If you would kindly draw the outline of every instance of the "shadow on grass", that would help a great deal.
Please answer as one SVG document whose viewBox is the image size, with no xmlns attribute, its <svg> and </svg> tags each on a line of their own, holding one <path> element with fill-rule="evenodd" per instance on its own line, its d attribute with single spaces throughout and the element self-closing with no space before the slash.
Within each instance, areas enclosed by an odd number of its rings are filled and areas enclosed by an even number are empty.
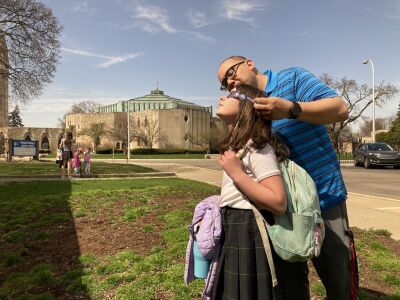
<svg viewBox="0 0 400 300">
<path fill-rule="evenodd" d="M 388 295 L 379 291 L 374 290 L 366 288 L 360 288 L 359 291 L 359 299 L 362 300 L 373 300 L 377 299 L 384 300 L 400 300 L 400 296 L 392 295 Z"/>
<path fill-rule="evenodd" d="M 90 299 L 85 285 L 83 281 L 83 266 L 80 260 L 80 250 L 74 223 L 74 218 L 68 201 L 71 194 L 72 183 L 68 181 L 60 181 L 56 182 L 36 182 L 0 184 L 0 299 Z"/>
</svg>

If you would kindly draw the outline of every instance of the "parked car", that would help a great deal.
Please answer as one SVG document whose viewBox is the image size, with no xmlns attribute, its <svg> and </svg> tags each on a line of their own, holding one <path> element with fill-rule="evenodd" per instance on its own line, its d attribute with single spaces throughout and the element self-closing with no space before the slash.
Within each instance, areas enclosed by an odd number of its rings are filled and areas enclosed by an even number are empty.
<svg viewBox="0 0 400 300">
<path fill-rule="evenodd" d="M 400 152 L 394 149 L 386 143 L 363 143 L 358 145 L 354 152 L 354 166 L 358 166 L 362 165 L 366 168 L 370 168 L 372 166 L 392 166 L 395 168 L 400 168 Z"/>
</svg>

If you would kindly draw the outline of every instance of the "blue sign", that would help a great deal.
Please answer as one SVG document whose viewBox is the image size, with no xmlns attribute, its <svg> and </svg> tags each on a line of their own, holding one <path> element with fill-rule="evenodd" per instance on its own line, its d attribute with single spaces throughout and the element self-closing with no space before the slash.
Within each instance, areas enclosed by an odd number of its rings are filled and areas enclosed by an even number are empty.
<svg viewBox="0 0 400 300">
<path fill-rule="evenodd" d="M 38 145 L 37 141 L 17 140 L 13 140 L 12 143 L 12 155 L 15 156 L 36 156 L 38 152 L 37 145 L 38 147 Z"/>
</svg>

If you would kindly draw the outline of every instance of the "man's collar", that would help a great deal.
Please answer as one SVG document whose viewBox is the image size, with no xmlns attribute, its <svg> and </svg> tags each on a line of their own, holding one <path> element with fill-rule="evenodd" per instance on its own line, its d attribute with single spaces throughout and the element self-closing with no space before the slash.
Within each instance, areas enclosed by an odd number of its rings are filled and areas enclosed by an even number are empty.
<svg viewBox="0 0 400 300">
<path fill-rule="evenodd" d="M 277 74 L 271 71 L 272 70 L 268 70 L 264 72 L 264 76 L 265 74 L 267 77 L 267 84 L 265 88 L 265 94 L 267 95 L 271 93 L 277 86 Z"/>
</svg>

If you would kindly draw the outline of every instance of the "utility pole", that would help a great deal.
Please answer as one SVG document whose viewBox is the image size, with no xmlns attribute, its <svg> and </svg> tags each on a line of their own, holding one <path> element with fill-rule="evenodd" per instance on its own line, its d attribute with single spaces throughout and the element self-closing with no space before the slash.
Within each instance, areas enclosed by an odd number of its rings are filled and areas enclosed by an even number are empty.
<svg viewBox="0 0 400 300">
<path fill-rule="evenodd" d="M 127 156 L 127 163 L 129 163 L 130 155 L 130 110 L 129 99 L 127 102 L 127 131 L 128 135 L 127 140 L 127 151 L 128 149 Z"/>
</svg>

